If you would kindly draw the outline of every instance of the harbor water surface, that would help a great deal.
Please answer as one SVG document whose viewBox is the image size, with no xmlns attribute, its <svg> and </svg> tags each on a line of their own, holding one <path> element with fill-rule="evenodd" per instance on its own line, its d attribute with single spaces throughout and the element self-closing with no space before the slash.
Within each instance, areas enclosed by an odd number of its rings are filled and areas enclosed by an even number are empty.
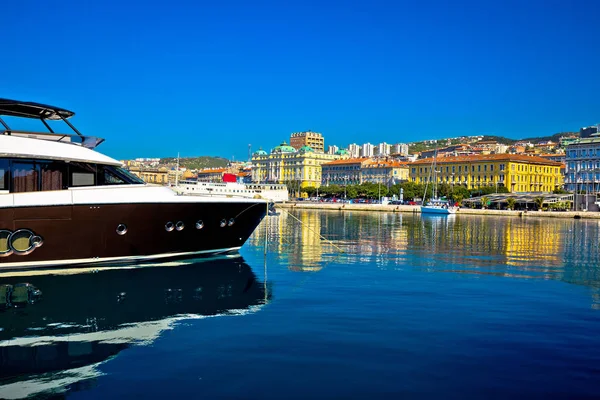
<svg viewBox="0 0 600 400">
<path fill-rule="evenodd" d="M 31 283 L 43 293 L 41 300 L 31 297 L 0 312 L 0 398 L 65 396 L 72 399 L 161 398 L 253 399 L 314 398 L 600 398 L 600 224 L 596 221 L 467 216 L 463 215 L 423 217 L 409 214 L 297 210 L 266 218 L 237 257 L 156 264 L 152 267 L 88 272 L 80 274 L 0 277 L 0 283 Z"/>
</svg>

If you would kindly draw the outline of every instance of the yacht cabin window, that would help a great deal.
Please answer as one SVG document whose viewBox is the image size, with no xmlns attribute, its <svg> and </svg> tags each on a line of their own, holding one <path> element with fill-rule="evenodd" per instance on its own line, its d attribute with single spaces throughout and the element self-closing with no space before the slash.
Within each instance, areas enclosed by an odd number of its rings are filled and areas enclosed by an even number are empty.
<svg viewBox="0 0 600 400">
<path fill-rule="evenodd" d="M 7 190 L 13 193 L 43 191 L 51 191 L 67 189 L 71 187 L 118 185 L 135 184 L 144 184 L 144 181 L 122 168 L 108 165 L 100 165 L 88 163 L 44 160 L 8 159 L 4 158 L 0 160 L 0 191 Z"/>
<path fill-rule="evenodd" d="M 8 160 L 4 159 L 0 159 L 0 191 L 4 191 L 8 190 L 9 176 L 9 164 Z"/>
</svg>

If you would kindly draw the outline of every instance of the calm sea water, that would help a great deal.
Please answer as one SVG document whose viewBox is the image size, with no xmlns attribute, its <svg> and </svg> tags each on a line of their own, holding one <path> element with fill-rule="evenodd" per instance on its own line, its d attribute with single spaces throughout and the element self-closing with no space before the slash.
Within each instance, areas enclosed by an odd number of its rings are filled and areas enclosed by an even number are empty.
<svg viewBox="0 0 600 400">
<path fill-rule="evenodd" d="M 198 261 L 180 261 L 144 268 L 96 271 L 71 275 L 2 277 L 0 283 L 30 283 L 43 292 L 39 300 L 32 289 L 21 288 L 13 306 L 0 312 L 0 398 L 39 397 L 93 398 L 205 398 L 209 399 L 404 398 L 600 398 L 600 226 L 599 222 L 464 216 L 422 217 L 413 214 L 296 211 L 293 218 L 284 211 L 277 217 L 269 217 L 258 229 L 237 257 Z"/>
</svg>

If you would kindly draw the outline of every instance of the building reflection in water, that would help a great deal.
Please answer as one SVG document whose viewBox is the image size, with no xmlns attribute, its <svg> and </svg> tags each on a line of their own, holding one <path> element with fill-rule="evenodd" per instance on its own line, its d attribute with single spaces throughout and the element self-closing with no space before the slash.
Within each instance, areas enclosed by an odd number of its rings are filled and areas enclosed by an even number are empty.
<svg viewBox="0 0 600 400">
<path fill-rule="evenodd" d="M 269 233 L 269 251 L 288 259 L 290 270 L 317 271 L 327 262 L 339 256 L 339 251 L 327 241 L 319 238 L 319 233 L 345 252 L 336 260 L 342 264 L 372 263 L 381 268 L 420 268 L 434 272 L 449 272 L 493 275 L 522 278 L 555 279 L 600 288 L 599 256 L 600 226 L 598 222 L 567 219 L 499 217 L 459 215 L 449 216 L 422 216 L 414 214 L 337 211 L 290 210 L 303 224 L 282 212 L 280 216 L 267 218 Z M 263 247 L 265 231 L 263 226 L 251 237 L 251 243 Z"/>
<path fill-rule="evenodd" d="M 108 269 L 103 271 L 61 275 L 3 276 L 0 288 L 0 357 L 0 398 L 20 398 L 38 394 L 50 395 L 93 386 L 97 376 L 102 375 L 97 366 L 132 345 L 152 343 L 164 330 L 171 329 L 178 320 L 221 315 L 237 315 L 256 311 L 270 299 L 270 291 L 265 282 L 259 282 L 251 268 L 239 257 L 212 260 L 172 262 L 149 267 L 126 269 Z"/>
</svg>

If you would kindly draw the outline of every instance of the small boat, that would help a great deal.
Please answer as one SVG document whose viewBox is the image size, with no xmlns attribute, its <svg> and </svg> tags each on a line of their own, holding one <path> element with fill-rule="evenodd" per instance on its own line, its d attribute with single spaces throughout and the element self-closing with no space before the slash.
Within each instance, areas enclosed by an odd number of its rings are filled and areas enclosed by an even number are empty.
<svg viewBox="0 0 600 400">
<path fill-rule="evenodd" d="M 268 216 L 279 216 L 280 214 L 276 209 L 274 204 L 272 202 L 269 206 L 268 211 Z"/>
<path fill-rule="evenodd" d="M 446 201 L 437 199 L 433 200 L 432 198 L 425 206 L 421 206 L 421 214 L 435 214 L 442 215 L 455 214 L 458 208 L 451 205 Z"/>
<path fill-rule="evenodd" d="M 432 214 L 445 215 L 454 214 L 457 212 L 458 208 L 453 205 L 446 200 L 439 199 L 437 196 L 437 152 L 437 148 L 434 153 L 434 156 L 431 169 L 430 174 L 425 187 L 425 192 L 422 199 L 426 199 L 427 190 L 431 175 L 433 175 L 433 195 L 431 199 L 426 203 L 420 207 L 421 213 L 424 214 Z"/>
</svg>

